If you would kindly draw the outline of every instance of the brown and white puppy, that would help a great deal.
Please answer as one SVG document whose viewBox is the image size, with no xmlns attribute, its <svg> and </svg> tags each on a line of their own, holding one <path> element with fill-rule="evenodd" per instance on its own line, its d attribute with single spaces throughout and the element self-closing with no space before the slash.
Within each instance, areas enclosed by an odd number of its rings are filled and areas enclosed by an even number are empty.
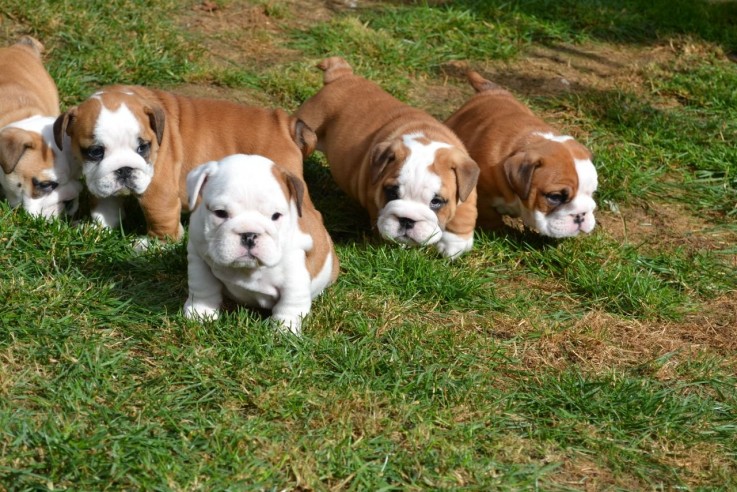
<svg viewBox="0 0 737 492">
<path fill-rule="evenodd" d="M 481 174 L 478 184 L 479 226 L 494 228 L 502 226 L 501 215 L 521 217 L 526 225 L 545 235 L 558 238 L 575 236 L 581 232 L 591 232 L 595 225 L 594 210 L 596 206 L 593 196 L 598 184 L 597 173 L 588 149 L 569 136 L 562 135 L 535 115 L 509 92 L 472 71 L 467 76 L 477 93 L 445 122 L 462 139 L 470 154 L 480 166 Z"/>
<path fill-rule="evenodd" d="M 73 214 L 78 208 L 78 196 L 82 188 L 79 168 L 72 167 L 70 156 L 55 145 L 53 135 L 53 123 L 59 113 L 59 101 L 56 85 L 44 67 L 41 58 L 43 45 L 33 38 L 26 36 L 10 47 L 0 48 L 0 169 L 0 196 L 4 195 L 12 207 L 21 207 L 33 215 L 49 218 L 58 216 L 64 213 Z"/>
<path fill-rule="evenodd" d="M 187 181 L 190 208 L 194 210 L 190 218 L 188 253 L 189 295 L 184 307 L 185 317 L 216 318 L 224 295 L 246 305 L 272 310 L 272 319 L 294 333 L 299 333 L 302 320 L 310 311 L 312 300 L 337 278 L 339 266 L 331 239 L 323 224 L 321 215 L 313 206 L 303 180 L 267 158 L 256 155 L 231 155 L 218 162 L 214 161 L 201 165 L 190 172 Z M 201 205 L 195 206 L 201 196 Z"/>
<path fill-rule="evenodd" d="M 338 56 L 321 61 L 318 67 L 324 71 L 324 87 L 301 106 L 296 115 L 317 133 L 318 140 L 317 149 L 324 152 L 334 178 L 341 189 L 367 209 L 372 223 L 384 238 L 410 245 L 434 244 L 444 256 L 454 258 L 471 249 L 477 212 L 475 187 L 479 171 L 478 166 L 468 155 L 461 141 L 447 128 L 430 115 L 400 102 L 375 84 L 354 74 L 347 62 Z"/>
<path fill-rule="evenodd" d="M 54 127 L 55 136 L 60 146 L 64 135 L 71 137 L 71 153 L 81 165 L 90 192 L 97 198 L 92 211 L 93 220 L 107 227 L 115 227 L 119 224 L 122 202 L 126 195 L 136 196 L 145 214 L 149 235 L 179 239 L 184 231 L 180 222 L 180 212 L 187 207 L 186 175 L 199 164 L 237 153 L 259 154 L 278 162 L 294 174 L 302 175 L 303 154 L 311 153 L 316 140 L 314 133 L 301 122 L 281 110 L 269 110 L 222 100 L 186 97 L 168 92 L 141 87 L 116 85 L 103 88 L 78 106 L 70 109 L 58 118 Z"/>
</svg>

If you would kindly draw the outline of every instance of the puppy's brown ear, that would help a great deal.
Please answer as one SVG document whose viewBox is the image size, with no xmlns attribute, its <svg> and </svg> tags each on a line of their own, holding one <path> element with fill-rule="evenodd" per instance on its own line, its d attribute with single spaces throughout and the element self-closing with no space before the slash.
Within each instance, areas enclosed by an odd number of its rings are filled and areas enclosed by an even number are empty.
<svg viewBox="0 0 737 492">
<path fill-rule="evenodd" d="M 291 196 L 295 200 L 299 217 L 302 217 L 302 206 L 304 198 L 305 188 L 303 181 L 296 176 L 291 173 L 285 171 L 284 173 L 289 191 Z"/>
<path fill-rule="evenodd" d="M 407 156 L 407 152 L 401 140 L 395 139 L 396 140 L 382 142 L 373 147 L 371 154 L 371 183 L 375 184 L 386 171 L 389 166 L 395 162 L 403 162 Z"/>
<path fill-rule="evenodd" d="M 305 122 L 298 118 L 292 116 L 292 120 L 290 124 L 290 131 L 292 138 L 300 149 L 304 158 L 309 157 L 315 150 L 317 143 L 317 136 L 313 130 Z"/>
<path fill-rule="evenodd" d="M 453 166 L 453 170 L 456 176 L 458 197 L 460 201 L 465 201 L 476 186 L 480 172 L 480 169 L 476 162 L 466 154 L 459 151 Z"/>
<path fill-rule="evenodd" d="M 521 199 L 526 200 L 529 196 L 534 172 L 541 164 L 539 156 L 532 153 L 518 152 L 507 159 L 503 164 L 505 175 L 512 189 Z"/>
<path fill-rule="evenodd" d="M 202 190 L 209 176 L 217 171 L 219 164 L 217 161 L 210 161 L 195 168 L 189 172 L 186 179 L 188 199 L 188 207 L 190 212 L 194 210 L 196 206 Z"/>
<path fill-rule="evenodd" d="M 18 128 L 4 128 L 0 133 L 0 166 L 5 174 L 9 174 L 15 169 L 23 154 L 27 150 L 34 147 L 34 141 L 29 132 Z"/>
<path fill-rule="evenodd" d="M 73 122 L 77 115 L 77 107 L 73 107 L 58 117 L 55 121 L 53 127 L 54 140 L 57 146 L 60 150 L 63 150 L 63 139 L 64 135 L 69 135 L 70 126 Z"/>
<path fill-rule="evenodd" d="M 161 145 L 162 140 L 165 126 L 165 114 L 163 109 L 159 106 L 152 107 L 144 107 L 144 113 L 148 116 L 150 125 L 156 135 L 158 145 Z"/>
</svg>

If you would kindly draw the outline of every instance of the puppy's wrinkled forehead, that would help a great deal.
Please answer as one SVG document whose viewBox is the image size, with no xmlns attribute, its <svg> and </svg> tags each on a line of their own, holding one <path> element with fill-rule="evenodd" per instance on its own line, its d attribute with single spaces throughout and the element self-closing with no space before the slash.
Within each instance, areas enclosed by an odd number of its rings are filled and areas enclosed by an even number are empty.
<svg viewBox="0 0 737 492">
<path fill-rule="evenodd" d="M 441 184 L 441 179 L 431 166 L 436 162 L 437 150 L 450 147 L 447 143 L 432 141 L 421 134 L 410 134 L 403 137 L 403 144 L 406 154 L 396 181 L 405 186 L 410 194 L 420 194 L 430 189 L 438 189 Z"/>
<path fill-rule="evenodd" d="M 273 162 L 264 158 L 252 156 L 248 160 L 236 159 L 227 159 L 220 162 L 218 172 L 208 178 L 208 182 L 205 186 L 208 199 L 217 199 L 225 197 L 232 200 L 237 200 L 245 204 L 257 204 L 264 201 L 275 202 L 285 200 L 283 187 Z"/>
<path fill-rule="evenodd" d="M 117 134 L 125 134 L 138 133 L 143 129 L 147 128 L 147 117 L 143 110 L 143 104 L 132 92 L 118 91 L 102 91 L 94 94 L 79 106 L 76 126 L 81 129 L 80 138 L 110 138 Z"/>
</svg>

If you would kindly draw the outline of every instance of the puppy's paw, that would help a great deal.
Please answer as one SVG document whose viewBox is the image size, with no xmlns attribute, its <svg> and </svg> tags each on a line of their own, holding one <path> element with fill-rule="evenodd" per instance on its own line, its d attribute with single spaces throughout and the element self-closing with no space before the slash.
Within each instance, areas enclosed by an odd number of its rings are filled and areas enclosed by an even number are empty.
<svg viewBox="0 0 737 492">
<path fill-rule="evenodd" d="M 444 231 L 440 241 L 436 245 L 436 247 L 443 256 L 452 260 L 456 259 L 466 252 L 471 250 L 473 246 L 473 234 L 469 237 L 463 237 L 448 231 Z"/>
<path fill-rule="evenodd" d="M 276 315 L 272 315 L 270 319 L 273 326 L 281 333 L 290 333 L 294 335 L 301 335 L 301 330 L 302 316 Z"/>
<path fill-rule="evenodd" d="M 219 315 L 218 306 L 213 306 L 203 302 L 196 302 L 190 297 L 186 302 L 183 309 L 185 317 L 189 319 L 195 319 L 203 321 L 213 321 L 218 319 Z"/>
<path fill-rule="evenodd" d="M 150 249 L 153 245 L 152 238 L 144 236 L 142 237 L 138 237 L 133 240 L 132 245 L 133 250 L 137 253 L 143 253 Z"/>
</svg>

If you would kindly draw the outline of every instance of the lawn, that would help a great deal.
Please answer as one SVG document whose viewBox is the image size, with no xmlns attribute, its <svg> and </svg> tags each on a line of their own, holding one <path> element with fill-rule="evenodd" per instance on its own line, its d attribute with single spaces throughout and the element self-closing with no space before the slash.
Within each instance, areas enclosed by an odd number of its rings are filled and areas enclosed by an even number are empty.
<svg viewBox="0 0 737 492">
<path fill-rule="evenodd" d="M 305 177 L 335 243 L 342 267 L 338 282 L 317 299 L 300 338 L 275 333 L 262 313 L 235 307 L 214 322 L 196 323 L 181 316 L 187 294 L 186 243 L 155 245 L 141 254 L 132 247 L 144 224 L 134 206 L 121 230 L 101 231 L 82 214 L 73 222 L 43 222 L 0 203 L 0 490 L 405 490 L 436 489 L 501 490 L 737 489 L 737 38 L 737 1 L 621 0 L 398 2 L 335 0 L 80 1 L 75 2 L 0 0 L 0 40 L 5 46 L 24 33 L 34 35 L 46 45 L 45 63 L 59 86 L 63 109 L 74 106 L 105 83 L 132 83 L 293 111 L 322 85 L 317 61 L 336 54 L 396 96 L 444 120 L 472 94 L 462 75 L 469 66 L 510 89 L 539 114 L 592 149 L 599 174 L 597 229 L 589 236 L 564 240 L 544 239 L 511 219 L 500 232 L 478 232 L 474 250 L 455 262 L 442 259 L 431 249 L 402 249 L 371 236 L 368 216 L 336 187 L 319 152 L 306 160 Z"/>
</svg>

